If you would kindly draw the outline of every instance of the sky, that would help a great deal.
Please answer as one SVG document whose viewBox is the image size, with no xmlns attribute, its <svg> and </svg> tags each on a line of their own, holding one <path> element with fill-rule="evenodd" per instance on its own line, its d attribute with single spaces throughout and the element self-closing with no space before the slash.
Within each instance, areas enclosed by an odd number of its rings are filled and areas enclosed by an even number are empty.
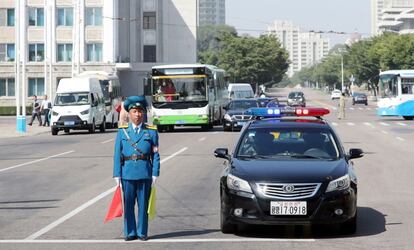
<svg viewBox="0 0 414 250">
<path fill-rule="evenodd" d="M 331 39 L 331 47 L 336 44 L 345 42 L 354 31 L 361 33 L 363 37 L 369 37 L 371 34 L 371 0 L 226 0 L 226 24 L 236 27 L 239 34 L 243 34 L 247 33 L 254 36 L 258 35 L 263 31 L 267 31 L 267 26 L 275 20 L 289 20 L 299 27 L 300 31 L 305 32 L 311 30 L 332 31 L 344 32 L 349 33 L 344 35 L 322 35 Z"/>
</svg>

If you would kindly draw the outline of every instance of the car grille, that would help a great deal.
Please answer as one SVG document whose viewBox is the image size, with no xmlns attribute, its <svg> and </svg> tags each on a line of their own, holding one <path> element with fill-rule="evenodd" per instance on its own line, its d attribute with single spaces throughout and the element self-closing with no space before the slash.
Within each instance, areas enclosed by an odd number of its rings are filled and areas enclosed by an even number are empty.
<svg viewBox="0 0 414 250">
<path fill-rule="evenodd" d="M 315 195 L 321 185 L 320 183 L 300 183 L 296 184 L 286 183 L 282 184 L 276 183 L 278 184 L 268 183 L 258 183 L 257 186 L 260 193 L 267 197 L 276 198 L 278 199 L 289 200 L 301 199 L 311 197 Z"/>
<path fill-rule="evenodd" d="M 82 121 L 79 116 L 75 115 L 73 116 L 61 116 L 59 119 L 59 121 L 63 122 L 66 121 Z"/>
<path fill-rule="evenodd" d="M 234 115 L 234 119 L 239 120 L 248 120 L 252 119 L 252 116 L 250 115 Z"/>
</svg>

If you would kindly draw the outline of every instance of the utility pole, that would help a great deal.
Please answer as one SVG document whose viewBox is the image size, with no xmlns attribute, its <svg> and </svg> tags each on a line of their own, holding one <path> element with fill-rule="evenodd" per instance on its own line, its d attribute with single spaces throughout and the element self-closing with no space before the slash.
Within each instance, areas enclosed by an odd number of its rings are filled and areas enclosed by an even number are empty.
<svg viewBox="0 0 414 250">
<path fill-rule="evenodd" d="M 344 89 L 344 64 L 343 59 L 343 55 L 341 52 L 341 90 L 343 93 Z"/>
</svg>

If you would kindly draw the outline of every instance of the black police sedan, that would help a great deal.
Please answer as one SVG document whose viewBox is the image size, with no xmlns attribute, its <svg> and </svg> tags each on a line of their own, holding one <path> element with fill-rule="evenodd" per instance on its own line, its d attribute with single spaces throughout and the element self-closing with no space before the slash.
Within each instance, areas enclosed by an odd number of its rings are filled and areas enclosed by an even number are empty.
<svg viewBox="0 0 414 250">
<path fill-rule="evenodd" d="M 240 130 L 247 122 L 247 121 L 251 120 L 253 116 L 247 113 L 246 111 L 251 108 L 255 108 L 259 107 L 258 101 L 254 99 L 236 99 L 229 102 L 224 108 L 226 112 L 222 121 L 224 131 L 235 130 Z"/>
<path fill-rule="evenodd" d="M 303 117 L 303 115 L 320 117 L 324 114 L 330 113 L 327 109 L 295 108 L 296 116 L 254 120 L 248 123 L 243 129 L 234 151 L 230 155 L 227 148 L 217 148 L 214 153 L 216 157 L 226 159 L 226 166 L 220 181 L 221 213 L 221 232 L 226 233 L 236 233 L 239 224 L 288 225 L 339 224 L 342 231 L 348 233 L 355 232 L 357 224 L 357 180 L 351 159 L 363 157 L 362 149 L 351 149 L 345 152 L 340 140 L 334 131 L 326 121 L 320 118 L 310 117 Z M 269 110 L 263 113 L 281 115 L 280 110 Z"/>
</svg>

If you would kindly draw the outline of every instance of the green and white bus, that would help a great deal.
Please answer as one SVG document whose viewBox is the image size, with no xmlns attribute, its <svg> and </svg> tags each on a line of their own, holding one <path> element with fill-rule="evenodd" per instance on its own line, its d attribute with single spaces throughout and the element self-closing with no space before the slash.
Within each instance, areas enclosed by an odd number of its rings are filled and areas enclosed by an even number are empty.
<svg viewBox="0 0 414 250">
<path fill-rule="evenodd" d="M 224 114 L 223 109 L 227 101 L 227 85 L 225 81 L 225 71 L 214 66 L 197 64 L 188 64 L 178 65 L 172 65 L 156 66 L 152 68 L 151 82 L 152 104 L 151 109 L 154 126 L 156 124 L 159 131 L 172 131 L 176 125 L 183 126 L 200 126 L 204 131 L 212 128 L 214 124 L 220 124 Z"/>
</svg>

